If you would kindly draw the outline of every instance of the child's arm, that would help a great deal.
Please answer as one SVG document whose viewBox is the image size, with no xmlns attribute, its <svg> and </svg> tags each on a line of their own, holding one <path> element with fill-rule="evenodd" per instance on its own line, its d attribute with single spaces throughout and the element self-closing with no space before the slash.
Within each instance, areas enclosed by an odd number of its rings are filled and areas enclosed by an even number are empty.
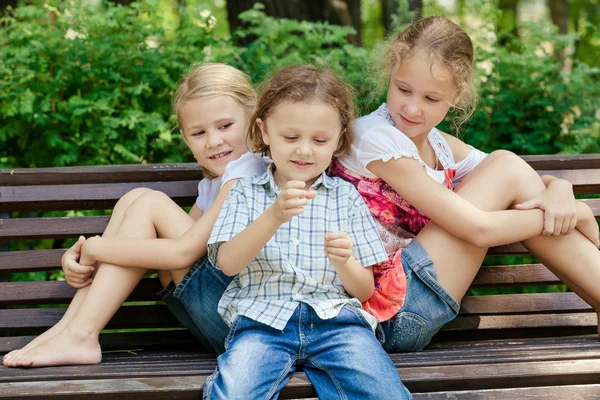
<svg viewBox="0 0 600 400">
<path fill-rule="evenodd" d="M 316 196 L 316 192 L 303 190 L 305 183 L 300 181 L 289 181 L 280 193 L 276 200 L 265 212 L 238 234 L 219 246 L 217 257 L 217 265 L 225 274 L 231 276 L 235 275 L 245 268 L 257 255 L 276 232 L 282 224 L 287 222 L 294 216 L 302 213 L 307 202 Z"/>
<path fill-rule="evenodd" d="M 515 210 L 484 212 L 465 199 L 431 179 L 415 159 L 403 157 L 385 162 L 380 160 L 369 162 L 368 169 L 386 182 L 407 201 L 452 234 L 478 247 L 488 247 L 511 243 L 527 239 L 541 234 L 543 229 L 543 211 L 538 209 L 521 211 Z M 583 209 L 579 208 L 578 212 L 584 213 Z"/>
<path fill-rule="evenodd" d="M 80 262 L 84 264 L 99 261 L 127 267 L 140 267 L 152 269 L 175 270 L 187 268 L 200 258 L 206 254 L 208 238 L 222 206 L 229 192 L 235 181 L 230 181 L 224 184 L 216 198 L 207 211 L 198 218 L 191 228 L 180 237 L 175 239 L 147 239 L 113 238 L 91 237 L 84 243 Z"/>
<path fill-rule="evenodd" d="M 334 267 L 347 293 L 351 296 L 356 298 L 362 302 L 364 302 L 372 296 L 374 289 L 374 277 L 371 267 L 364 268 L 352 255 L 352 249 L 353 245 L 350 236 L 344 232 L 336 232 L 326 234 L 325 239 L 325 251 L 330 262 Z"/>
</svg>

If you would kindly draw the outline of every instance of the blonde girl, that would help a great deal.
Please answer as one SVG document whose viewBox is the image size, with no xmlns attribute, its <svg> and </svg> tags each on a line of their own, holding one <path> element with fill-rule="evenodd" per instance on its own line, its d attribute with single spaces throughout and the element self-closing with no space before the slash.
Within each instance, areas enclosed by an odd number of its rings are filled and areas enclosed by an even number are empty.
<svg viewBox="0 0 600 400">
<path fill-rule="evenodd" d="M 62 262 L 68 282 L 79 289 L 61 320 L 54 326 L 22 349 L 10 353 L 4 357 L 4 365 L 10 367 L 37 367 L 53 365 L 100 363 L 102 357 L 98 338 L 101 331 L 135 287 L 148 269 L 157 269 L 164 288 L 159 294 L 178 319 L 209 349 L 223 352 L 223 339 L 228 329 L 216 312 L 216 306 L 223 291 L 231 279 L 212 267 L 205 256 L 207 239 L 233 180 L 265 171 L 264 161 L 259 157 L 246 153 L 245 131 L 256 102 L 256 94 L 247 76 L 231 66 L 215 63 L 204 63 L 196 66 L 185 76 L 174 97 L 173 108 L 178 119 L 183 140 L 203 169 L 204 178 L 198 185 L 198 198 L 188 214 L 163 193 L 143 188 L 133 190 L 122 197 L 117 204 L 102 238 L 81 239 L 64 254 Z M 90 267 L 97 261 L 102 261 L 97 267 Z"/>
<path fill-rule="evenodd" d="M 265 174 L 236 182 L 227 198 L 209 239 L 209 258 L 227 275 L 237 275 L 226 290 L 219 304 L 219 312 L 230 327 L 226 352 L 218 358 L 216 372 L 205 382 L 204 399 L 276 399 L 281 389 L 300 364 L 314 386 L 320 399 L 409 399 L 410 395 L 401 382 L 393 364 L 374 335 L 375 319 L 361 309 L 361 301 L 367 300 L 373 292 L 373 276 L 370 266 L 387 258 L 368 209 L 353 186 L 342 180 L 325 174 L 333 156 L 345 156 L 352 138 L 353 99 L 348 90 L 330 71 L 304 65 L 286 68 L 275 74 L 262 88 L 249 133 L 250 149 L 271 155 L 273 163 Z"/>
<path fill-rule="evenodd" d="M 332 164 L 332 173 L 355 185 L 375 218 L 389 257 L 387 261 L 375 267 L 375 294 L 362 306 L 379 320 L 386 350 L 393 352 L 422 350 L 438 330 L 458 314 L 461 300 L 477 273 L 489 247 L 519 241 L 598 312 L 600 305 L 600 253 L 598 249 L 598 226 L 589 207 L 574 200 L 570 183 L 551 177 L 541 177 L 519 157 L 507 151 L 497 151 L 487 155 L 436 128 L 452 106 L 463 113 L 463 121 L 472 113 L 476 101 L 475 73 L 473 69 L 473 47 L 469 36 L 457 25 L 444 17 L 429 17 L 413 23 L 390 44 L 382 62 L 384 77 L 388 85 L 387 101 L 371 114 L 358 119 L 354 124 L 356 135 L 349 155 Z"/>
</svg>

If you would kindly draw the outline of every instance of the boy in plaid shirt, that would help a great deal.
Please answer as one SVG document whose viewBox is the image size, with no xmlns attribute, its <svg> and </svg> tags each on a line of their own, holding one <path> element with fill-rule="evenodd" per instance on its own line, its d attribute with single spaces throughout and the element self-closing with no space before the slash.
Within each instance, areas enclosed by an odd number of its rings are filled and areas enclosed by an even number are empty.
<svg viewBox="0 0 600 400">
<path fill-rule="evenodd" d="M 209 239 L 208 255 L 226 275 L 237 275 L 226 290 L 219 304 L 219 312 L 230 327 L 225 353 L 219 357 L 216 371 L 205 382 L 204 398 L 275 399 L 298 366 L 302 366 L 321 398 L 390 399 L 410 398 L 393 364 L 375 337 L 376 320 L 362 309 L 360 304 L 372 295 L 375 283 L 370 266 L 388 259 L 369 211 L 355 188 L 341 179 L 328 177 L 325 172 L 332 158 L 347 154 L 352 138 L 353 100 L 347 88 L 329 71 L 309 66 L 295 66 L 280 71 L 265 84 L 248 135 L 251 150 L 271 156 L 274 162 L 265 174 L 237 182 L 226 200 Z"/>
</svg>

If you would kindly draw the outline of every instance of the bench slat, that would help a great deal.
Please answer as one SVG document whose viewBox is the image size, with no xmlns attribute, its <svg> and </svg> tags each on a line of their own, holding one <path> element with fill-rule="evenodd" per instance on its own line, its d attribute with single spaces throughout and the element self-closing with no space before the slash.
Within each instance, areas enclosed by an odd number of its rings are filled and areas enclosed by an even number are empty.
<svg viewBox="0 0 600 400">
<path fill-rule="evenodd" d="M 164 305 L 150 305 L 146 306 L 131 306 L 121 307 L 109 323 L 107 329 L 118 328 L 129 328 L 133 327 L 142 328 L 151 328 L 176 327 L 180 324 Z M 0 309 L 0 331 L 17 331 L 35 328 L 46 328 L 52 326 L 58 322 L 65 312 L 66 308 L 37 308 L 33 309 Z"/>
<path fill-rule="evenodd" d="M 597 327 L 597 321 L 596 314 L 592 312 L 580 312 L 578 313 L 564 313 L 501 315 L 460 315 L 442 328 L 443 331 L 484 330 L 494 330 L 524 328 L 540 328 L 563 327 Z"/>
<path fill-rule="evenodd" d="M 159 181 L 180 180 L 193 180 L 198 181 L 201 177 L 201 167 L 196 163 L 180 163 L 176 164 L 133 164 L 90 166 L 82 166 L 47 168 L 28 168 L 0 169 L 0 186 L 30 185 L 80 184 L 123 182 Z M 600 154 L 573 154 L 571 155 L 556 155 L 522 156 L 535 170 L 542 170 L 591 169 L 600 168 Z"/>
<path fill-rule="evenodd" d="M 0 212 L 33 211 L 69 210 L 88 209 L 103 209 L 110 208 L 125 194 L 134 188 L 145 187 L 164 192 L 175 201 L 189 201 L 186 205 L 193 205 L 193 200 L 197 195 L 197 181 L 175 181 L 173 182 L 140 182 L 105 184 L 86 184 L 42 186 L 8 186 L 0 187 Z"/>
<path fill-rule="evenodd" d="M 561 400 L 570 399 L 581 399 L 594 400 L 600 399 L 600 384 L 592 384 L 588 385 L 574 385 L 533 387 L 494 389 L 489 389 L 470 391 L 449 391 L 426 393 L 417 393 L 412 395 L 414 400 L 446 400 L 450 399 L 471 400 L 487 400 L 491 399 L 498 400 L 533 399 Z"/>
<path fill-rule="evenodd" d="M 541 293 L 519 294 L 476 296 L 467 296 L 463 298 L 460 311 L 460 315 L 486 314 L 528 313 L 554 311 L 558 312 L 565 311 L 570 311 L 591 310 L 591 306 L 586 303 L 578 296 L 574 293 L 570 292 L 559 292 L 555 293 Z"/>
<path fill-rule="evenodd" d="M 47 218 L 18 218 L 0 219 L 0 241 L 7 240 L 21 240 L 54 238 L 73 238 L 80 235 L 89 236 L 102 234 L 109 220 L 110 216 L 95 216 L 93 217 L 69 217 Z M 586 199 L 585 201 L 593 211 L 596 218 L 600 218 L 600 199 Z M 524 247 L 499 246 L 492 251 L 497 252 L 507 251 L 508 252 L 525 251 Z"/>
<path fill-rule="evenodd" d="M 39 281 L 37 282 L 0 282 L 0 305 L 54 304 L 69 303 L 77 290 L 63 281 Z M 162 288 L 157 278 L 146 278 L 141 281 L 133 292 L 126 301 L 158 301 L 156 293 Z"/>
<path fill-rule="evenodd" d="M 196 163 L 180 163 L 176 164 L 133 164 L 90 166 L 81 166 L 46 168 L 28 168 L 0 169 L 0 186 L 49 185 L 76 184 L 118 183 L 125 182 L 141 182 L 190 180 L 198 182 L 202 178 L 201 167 Z"/>
<path fill-rule="evenodd" d="M 471 288 L 485 287 L 512 286 L 520 284 L 543 285 L 554 284 L 560 284 L 561 282 L 557 277 L 542 264 L 523 264 L 521 265 L 515 265 L 485 266 L 481 267 L 472 284 Z"/>
</svg>

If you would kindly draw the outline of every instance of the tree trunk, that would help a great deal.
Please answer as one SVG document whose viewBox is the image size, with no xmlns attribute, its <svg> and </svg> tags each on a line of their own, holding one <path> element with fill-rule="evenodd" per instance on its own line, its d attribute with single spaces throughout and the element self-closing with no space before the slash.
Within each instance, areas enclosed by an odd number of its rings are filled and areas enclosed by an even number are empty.
<svg viewBox="0 0 600 400">
<path fill-rule="evenodd" d="M 568 34 L 568 28 L 569 14 L 568 9 L 567 0 L 548 0 L 548 6 L 550 10 L 552 21 L 559 29 L 559 33 L 564 34 Z"/>
<path fill-rule="evenodd" d="M 403 15 L 398 15 L 399 11 L 399 0 L 380 0 L 382 11 L 383 24 L 386 36 L 392 34 L 398 27 L 393 25 L 393 16 L 397 16 L 397 23 L 401 26 L 410 23 L 412 19 L 422 17 L 423 0 L 403 0 L 408 2 L 408 13 L 403 13 Z"/>
<path fill-rule="evenodd" d="M 265 7 L 265 13 L 270 16 L 282 18 L 311 21 L 311 22 L 326 21 L 333 24 L 354 27 L 357 33 L 348 39 L 355 44 L 360 42 L 361 25 L 360 14 L 360 0 L 246 0 L 227 0 L 227 7 L 228 21 L 232 32 L 236 30 L 241 24 L 238 15 L 242 12 L 252 8 L 254 3 L 262 3 Z"/>
</svg>

